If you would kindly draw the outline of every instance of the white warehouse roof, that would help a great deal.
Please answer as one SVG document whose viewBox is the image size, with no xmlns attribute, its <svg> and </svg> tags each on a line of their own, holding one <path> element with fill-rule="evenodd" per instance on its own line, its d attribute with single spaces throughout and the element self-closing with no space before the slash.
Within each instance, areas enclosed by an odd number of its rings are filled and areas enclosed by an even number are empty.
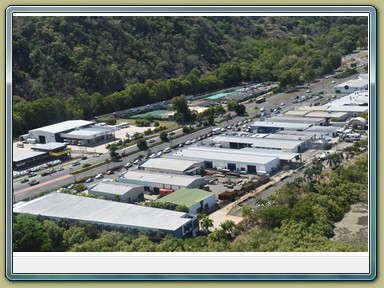
<svg viewBox="0 0 384 288">
<path fill-rule="evenodd" d="M 167 185 L 182 186 L 186 187 L 190 185 L 197 180 L 199 180 L 203 177 L 194 177 L 190 176 L 178 175 L 159 173 L 149 173 L 141 170 L 139 171 L 129 171 L 125 174 L 123 178 L 130 179 L 128 180 L 138 181 L 138 183 L 146 182 L 151 183 L 165 184 Z"/>
<path fill-rule="evenodd" d="M 192 166 L 201 162 L 197 161 L 185 160 L 181 159 L 159 158 L 153 158 L 155 159 L 150 159 L 141 165 L 139 166 L 146 168 L 163 169 L 182 172 L 188 170 Z"/>
<path fill-rule="evenodd" d="M 106 193 L 116 195 L 120 195 L 120 196 L 124 195 L 134 188 L 139 187 L 143 187 L 143 186 L 131 184 L 115 182 L 103 183 L 105 182 L 101 182 L 92 187 L 87 188 L 91 192 L 89 193 L 95 192 Z"/>
<path fill-rule="evenodd" d="M 207 151 L 218 152 L 227 154 L 228 153 L 240 155 L 246 155 L 257 156 L 270 157 L 274 158 L 277 157 L 281 160 L 286 160 L 288 161 L 300 155 L 300 153 L 294 153 L 286 152 L 279 150 L 274 150 L 272 153 L 271 151 L 267 149 L 247 148 L 236 149 L 222 148 L 211 147 L 201 146 L 197 146 L 195 147 L 189 147 L 188 150 L 203 151 Z"/>
<path fill-rule="evenodd" d="M 192 159 L 213 160 L 219 160 L 235 162 L 239 163 L 240 162 L 245 163 L 266 164 L 279 158 L 275 156 L 257 155 L 252 155 L 249 153 L 241 153 L 241 150 L 223 149 L 218 150 L 208 149 L 195 150 L 193 149 L 182 149 L 173 154 L 174 156 L 192 158 Z"/>
<path fill-rule="evenodd" d="M 256 147 L 263 147 L 283 149 L 293 149 L 302 144 L 303 144 L 303 141 L 281 140 L 269 139 L 253 137 L 248 137 L 226 136 L 217 136 L 212 139 L 212 141 L 217 143 L 220 142 L 227 142 L 240 143 L 249 144 Z"/>
<path fill-rule="evenodd" d="M 39 198 L 19 205 L 12 210 L 16 213 L 20 213 L 38 215 L 54 218 L 65 218 L 73 220 L 85 221 L 100 224 L 133 228 L 142 228 L 158 230 L 158 229 L 165 230 L 174 231 L 189 221 L 189 218 L 184 218 L 187 214 L 185 213 L 167 210 L 111 201 L 60 193 L 52 193 Z"/>
<path fill-rule="evenodd" d="M 66 121 L 46 126 L 31 130 L 29 131 L 36 132 L 41 132 L 58 133 L 82 127 L 93 124 L 93 122 L 84 120 L 70 120 Z"/>
</svg>

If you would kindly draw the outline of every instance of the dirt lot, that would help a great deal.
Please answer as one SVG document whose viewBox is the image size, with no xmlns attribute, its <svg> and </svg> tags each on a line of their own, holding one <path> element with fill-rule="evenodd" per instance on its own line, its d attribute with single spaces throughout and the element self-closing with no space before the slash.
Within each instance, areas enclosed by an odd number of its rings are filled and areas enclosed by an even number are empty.
<svg viewBox="0 0 384 288">
<path fill-rule="evenodd" d="M 351 208 L 349 212 L 345 214 L 344 218 L 339 222 L 335 224 L 335 235 L 331 240 L 354 244 L 368 245 L 368 205 L 365 203 L 359 203 L 357 204 L 351 205 Z"/>
</svg>

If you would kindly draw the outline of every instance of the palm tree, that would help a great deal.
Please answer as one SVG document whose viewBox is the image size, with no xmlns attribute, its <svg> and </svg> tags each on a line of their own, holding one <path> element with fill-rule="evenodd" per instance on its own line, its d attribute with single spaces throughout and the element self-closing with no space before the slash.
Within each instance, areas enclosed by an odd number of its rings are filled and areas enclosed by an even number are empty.
<svg viewBox="0 0 384 288">
<path fill-rule="evenodd" d="M 317 180 L 324 168 L 324 165 L 320 162 L 318 162 L 312 166 L 313 173 L 316 179 Z"/>
<path fill-rule="evenodd" d="M 230 220 L 226 220 L 220 224 L 220 226 L 223 231 L 227 236 L 229 238 L 231 237 L 235 229 L 236 225 L 234 221 Z"/>
<path fill-rule="evenodd" d="M 335 164 L 336 166 L 337 159 L 336 161 L 336 157 L 337 157 L 335 153 L 331 153 L 333 154 L 329 154 L 327 158 L 327 163 L 331 168 L 332 170 Z"/>
<path fill-rule="evenodd" d="M 213 219 L 209 218 L 208 216 L 204 215 L 200 220 L 200 224 L 204 231 L 207 233 L 209 232 L 209 228 L 213 227 Z"/>
<path fill-rule="evenodd" d="M 307 168 L 304 172 L 304 176 L 307 180 L 308 181 L 312 181 L 314 174 L 314 170 L 311 168 Z"/>
</svg>

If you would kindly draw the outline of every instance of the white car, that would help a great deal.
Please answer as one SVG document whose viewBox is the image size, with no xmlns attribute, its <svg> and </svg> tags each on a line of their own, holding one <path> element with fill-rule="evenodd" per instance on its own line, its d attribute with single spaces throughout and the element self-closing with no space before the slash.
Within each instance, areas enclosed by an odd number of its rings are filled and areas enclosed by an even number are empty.
<svg viewBox="0 0 384 288">
<path fill-rule="evenodd" d="M 285 103 L 283 102 L 279 105 L 281 106 L 285 106 Z"/>
<path fill-rule="evenodd" d="M 129 168 L 133 166 L 132 162 L 129 162 L 123 166 L 126 168 Z"/>
<path fill-rule="evenodd" d="M 165 153 L 170 153 L 171 152 L 171 148 L 169 147 L 166 148 L 162 151 Z"/>
<path fill-rule="evenodd" d="M 101 174 L 96 175 L 95 177 L 96 179 L 100 179 L 103 178 L 103 174 L 99 173 Z"/>
</svg>

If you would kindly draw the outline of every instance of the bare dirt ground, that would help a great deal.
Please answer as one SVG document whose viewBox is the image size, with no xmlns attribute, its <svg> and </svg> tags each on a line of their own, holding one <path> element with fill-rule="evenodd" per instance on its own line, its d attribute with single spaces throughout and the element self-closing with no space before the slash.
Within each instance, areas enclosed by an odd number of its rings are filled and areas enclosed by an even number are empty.
<svg viewBox="0 0 384 288">
<path fill-rule="evenodd" d="M 358 203 L 350 206 L 352 207 L 349 212 L 345 214 L 344 218 L 339 222 L 335 223 L 335 236 L 331 239 L 333 240 L 347 243 L 364 245 L 368 245 L 368 205 L 365 203 Z"/>
</svg>

